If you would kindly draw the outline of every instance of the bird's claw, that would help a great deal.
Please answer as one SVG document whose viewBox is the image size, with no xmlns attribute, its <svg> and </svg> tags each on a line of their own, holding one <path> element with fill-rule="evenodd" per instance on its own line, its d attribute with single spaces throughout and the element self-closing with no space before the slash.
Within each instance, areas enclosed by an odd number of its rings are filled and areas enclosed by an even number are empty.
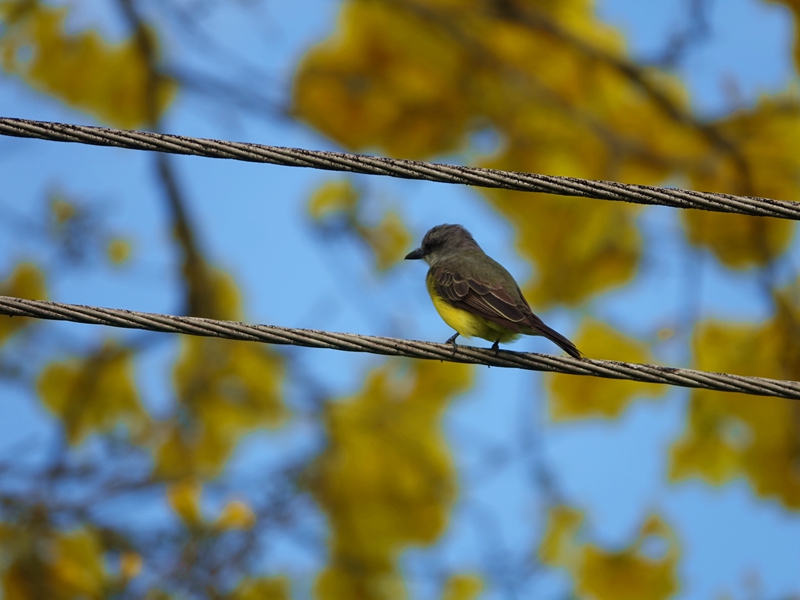
<svg viewBox="0 0 800 600">
<path fill-rule="evenodd" d="M 459 335 L 460 334 L 456 333 L 454 335 L 449 338 L 448 339 L 445 343 L 450 344 L 452 344 L 453 348 L 452 354 L 455 355 L 456 352 L 458 347 L 456 340 Z"/>
</svg>

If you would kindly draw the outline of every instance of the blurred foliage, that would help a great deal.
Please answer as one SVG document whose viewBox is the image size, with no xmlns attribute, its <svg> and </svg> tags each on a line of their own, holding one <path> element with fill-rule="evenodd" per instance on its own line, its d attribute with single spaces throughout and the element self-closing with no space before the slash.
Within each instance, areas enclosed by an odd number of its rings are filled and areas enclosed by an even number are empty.
<svg viewBox="0 0 800 600">
<path fill-rule="evenodd" d="M 357 208 L 361 196 L 349 180 L 332 180 L 324 184 L 311 195 L 308 208 L 311 215 L 315 220 L 321 220 L 332 215 L 340 215 L 350 220 Z"/>
<path fill-rule="evenodd" d="M 2 579 L 4 600 L 28 600 L 34 598 L 51 598 L 55 600 L 72 600 L 79 597 L 94 600 L 107 597 L 122 580 L 124 575 L 115 578 L 107 573 L 104 564 L 103 545 L 96 531 L 82 530 L 66 533 L 55 530 L 40 522 L 15 525 L 0 524 L 0 554 L 4 568 Z"/>
<path fill-rule="evenodd" d="M 110 241 L 107 247 L 108 256 L 110 261 L 119 266 L 129 260 L 131 253 L 131 244 L 126 240 L 117 238 Z"/>
<path fill-rule="evenodd" d="M 308 208 L 312 217 L 326 232 L 341 233 L 352 233 L 369 247 L 374 256 L 376 268 L 380 271 L 385 271 L 403 258 L 412 239 L 410 234 L 398 215 L 394 212 L 388 211 L 377 225 L 369 225 L 362 216 L 364 202 L 361 193 L 347 180 L 333 180 L 322 184 L 310 197 Z"/>
<path fill-rule="evenodd" d="M 256 517 L 253 511 L 244 501 L 234 500 L 227 503 L 215 522 L 213 526 L 220 530 L 246 530 L 255 526 L 256 522 Z"/>
<path fill-rule="evenodd" d="M 156 452 L 156 472 L 160 477 L 171 479 L 195 475 L 210 477 L 219 473 L 242 436 L 261 427 L 278 428 L 286 422 L 290 414 L 283 403 L 281 387 L 284 375 L 283 361 L 275 351 L 266 346 L 218 339 L 186 336 L 181 338 L 181 352 L 174 366 L 173 376 L 180 413 L 158 432 L 159 446 Z M 241 318 L 241 301 L 238 290 L 229 275 L 215 271 L 210 278 L 209 290 L 218 318 L 236 320 Z"/>
<path fill-rule="evenodd" d="M 791 103 L 770 100 L 715 123 L 700 123 L 691 116 L 684 87 L 678 80 L 654 69 L 637 70 L 626 62 L 621 35 L 597 20 L 589 4 L 577 0 L 555 4 L 468 2 L 450 0 L 422 3 L 415 0 L 373 1 L 345 1 L 336 33 L 307 54 L 295 77 L 295 109 L 298 115 L 348 148 L 375 150 L 408 158 L 425 158 L 464 149 L 471 133 L 489 129 L 500 138 L 498 151 L 480 163 L 495 168 L 659 185 L 668 177 L 685 179 L 696 189 L 783 198 L 798 198 L 797 108 Z M 534 305 L 545 308 L 558 304 L 577 305 L 634 277 L 642 246 L 634 220 L 639 207 L 494 190 L 480 191 L 518 229 L 517 248 L 537 265 L 534 282 L 525 290 Z M 765 263 L 785 250 L 794 232 L 794 223 L 686 210 L 687 234 L 692 243 L 709 247 L 727 266 L 738 267 Z M 562 277 L 563 272 L 582 273 L 582 277 Z"/>
<path fill-rule="evenodd" d="M 20 263 L 6 279 L 0 282 L 0 295 L 3 295 L 36 300 L 43 300 L 47 299 L 44 275 L 36 266 L 30 263 Z M 0 316 L 0 346 L 17 331 L 31 323 L 31 318 Z"/>
<path fill-rule="evenodd" d="M 718 485 L 744 475 L 760 496 L 776 498 L 786 507 L 795 510 L 800 509 L 800 409 L 798 403 L 769 398 L 754 402 L 753 397 L 742 394 L 726 394 L 705 390 L 693 390 L 686 430 L 672 448 L 670 455 L 670 476 L 674 481 L 696 476 Z M 778 379 L 800 380 L 800 314 L 796 300 L 790 301 L 789 289 L 776 294 L 777 313 L 765 324 L 750 324 L 703 321 L 695 329 L 694 350 L 696 363 L 701 369 L 759 376 Z"/>
<path fill-rule="evenodd" d="M 328 517 L 331 530 L 330 562 L 317 581 L 317 596 L 324 599 L 355 598 L 404 598 L 403 583 L 395 564 L 400 551 L 409 544 L 430 544 L 442 534 L 456 494 L 456 476 L 449 449 L 442 436 L 440 422 L 444 411 L 454 396 L 468 389 L 472 380 L 472 370 L 466 365 L 390 360 L 385 366 L 369 372 L 363 388 L 355 397 L 327 406 L 324 421 L 329 438 L 327 447 L 307 472 L 307 485 Z"/>
<path fill-rule="evenodd" d="M 110 341 L 87 358 L 74 358 L 64 362 L 54 362 L 47 365 L 41 373 L 38 383 L 38 391 L 44 405 L 63 422 L 69 444 L 79 444 L 91 433 L 110 431 L 119 424 L 125 424 L 134 437 L 141 436 L 151 421 L 141 406 L 133 377 L 133 352 Z"/>
<path fill-rule="evenodd" d="M 143 126 L 148 122 L 150 111 L 148 96 L 152 77 L 146 60 L 137 44 L 132 39 L 113 45 L 105 41 L 98 32 L 89 30 L 75 35 L 68 33 L 66 24 L 69 8 L 55 7 L 32 0 L 4 0 L 0 5 L 0 18 L 5 26 L 0 39 L 0 61 L 5 71 L 17 75 L 34 88 L 61 100 L 73 107 L 80 109 L 113 126 L 130 129 Z M 177 90 L 176 82 L 158 77 L 156 84 L 156 113 L 160 114 L 169 106 Z M 155 34 L 150 32 L 152 43 L 157 41 Z"/>
<path fill-rule="evenodd" d="M 47 200 L 49 213 L 46 234 L 50 241 L 56 245 L 59 260 L 72 266 L 89 264 L 100 258 L 110 261 L 113 265 L 121 265 L 130 258 L 131 250 L 130 243 L 114 232 L 108 220 L 107 210 L 98 202 L 86 201 L 57 187 L 48 192 Z"/>
<path fill-rule="evenodd" d="M 262 578 L 246 579 L 240 583 L 230 596 L 230 600 L 288 600 L 291 598 L 289 581 L 284 577 L 269 578 L 263 577 Z"/>
<path fill-rule="evenodd" d="M 517 247 L 536 261 L 536 274 L 533 282 L 524 288 L 525 296 L 534 307 L 549 308 L 556 304 L 577 305 L 593 295 L 628 282 L 633 278 L 640 258 L 641 240 L 633 220 L 639 208 L 616 203 L 598 203 L 587 206 L 585 200 L 552 196 L 521 197 L 520 193 L 493 190 L 489 195 L 496 207 L 501 210 L 518 229 Z M 582 277 L 563 277 L 567 273 L 582 273 Z"/>
<path fill-rule="evenodd" d="M 248 530 L 255 525 L 256 517 L 251 508 L 244 502 L 237 500 L 229 501 L 212 524 L 203 517 L 201 504 L 202 486 L 200 480 L 192 480 L 187 478 L 167 486 L 167 497 L 170 507 L 188 528 L 212 527 L 219 531 L 238 529 Z"/>
<path fill-rule="evenodd" d="M 475 371 L 463 365 L 391 360 L 374 364 L 356 395 L 335 400 L 287 354 L 267 346 L 209 338 L 180 337 L 161 405 L 150 405 L 135 369 L 153 344 L 148 337 L 93 343 L 76 351 L 77 341 L 39 363 L 13 346 L 27 319 L 0 317 L 0 342 L 6 355 L 22 356 L 60 440 L 43 470 L 27 469 L 23 453 L 0 465 L 0 593 L 4 600 L 128 597 L 266 599 L 302 597 L 388 600 L 415 597 L 400 559 L 409 548 L 433 546 L 444 537 L 457 502 L 471 499 L 460 493 L 455 458 L 442 432 L 442 419 L 452 400 L 472 387 Z M 343 0 L 334 34 L 310 48 L 296 66 L 290 114 L 345 148 L 407 158 L 466 157 L 479 166 L 647 184 L 676 183 L 688 188 L 789 199 L 800 198 L 799 109 L 794 93 L 778 94 L 711 121 L 693 115 L 686 86 L 670 71 L 630 62 L 622 33 L 600 21 L 590 0 Z M 58 6 L 36 0 L 0 0 L 0 65 L 7 74 L 110 125 L 126 128 L 149 126 L 171 106 L 179 84 L 160 70 L 159 46 L 167 47 L 163 25 L 129 18 L 138 0 L 117 0 L 135 33 L 116 42 L 69 22 L 73 4 Z M 516 250 L 534 266 L 524 292 L 536 309 L 564 306 L 591 313 L 593 298 L 630 282 L 645 267 L 636 205 L 478 188 L 481 198 L 513 226 Z M 694 365 L 701 369 L 800 380 L 799 302 L 794 289 L 776 290 L 773 269 L 793 240 L 794 222 L 681 210 L 686 242 L 711 252 L 720 265 L 762 278 L 776 312 L 766 323 L 694 322 Z M 800 509 L 800 410 L 794 402 L 702 391 L 692 391 L 685 434 L 670 449 L 671 481 L 697 477 L 716 485 L 744 476 L 759 497 L 778 499 L 788 510 Z M 662 600 L 677 595 L 680 549 L 672 529 L 658 516 L 647 516 L 637 536 L 623 548 L 604 549 L 586 531 L 584 513 L 564 505 L 551 480 L 541 476 L 534 485 L 549 499 L 549 513 L 535 562 L 571 574 L 574 598 Z M 306 209 L 321 233 L 350 235 L 368 248 L 374 268 L 385 272 L 402 259 L 415 240 L 397 211 L 383 208 L 348 179 L 334 179 L 313 191 Z M 243 320 L 241 293 L 232 276 L 213 267 L 198 243 L 177 180 L 158 162 L 182 267 L 175 270 L 191 315 Z M 275 468 L 258 472 L 250 495 L 228 481 L 230 460 L 244 437 L 263 429 L 280 430 L 294 413 L 287 388 L 307 400 L 299 427 L 317 427 L 321 443 Z M 552 421 L 619 417 L 634 400 L 662 395 L 666 387 L 556 374 L 546 384 Z M 47 230 L 63 259 L 99 248 L 113 265 L 129 261 L 132 249 L 124 236 L 108 236 L 95 226 L 92 208 L 53 193 Z M 267 542 L 289 529 L 296 545 L 325 544 L 302 519 L 308 495 L 326 518 L 327 562 L 308 589 L 292 590 L 296 574 L 264 572 Z M 649 345 L 587 316 L 574 340 L 588 357 L 652 363 Z M 495 573 L 442 569 L 434 574 L 441 600 L 472 600 L 509 577 L 506 563 Z M 46 298 L 43 268 L 22 261 L 0 282 L 0 295 Z M 472 144 L 478 134 L 497 140 L 496 147 L 478 152 Z M 797 0 L 770 0 L 787 6 L 800 23 Z M 226 116 L 239 107 L 229 101 Z"/>
<path fill-rule="evenodd" d="M 211 475 L 219 472 L 238 441 L 244 434 L 262 427 L 276 428 L 285 423 L 288 413 L 282 402 L 280 388 L 283 375 L 281 360 L 265 347 L 235 342 L 197 338 L 184 338 L 182 342 L 182 353 L 175 367 L 175 381 L 182 408 L 182 416 L 171 423 L 157 454 L 157 472 L 164 478 L 182 477 L 189 474 Z"/>
<path fill-rule="evenodd" d="M 796 0 L 766 0 L 766 2 L 785 5 L 791 12 L 795 23 L 795 32 L 800 28 L 800 1 Z M 794 45 L 794 60 L 796 68 L 800 68 L 800 46 L 796 42 Z"/>
<path fill-rule="evenodd" d="M 473 600 L 477 598 L 483 589 L 484 586 L 482 581 L 479 577 L 472 575 L 456 575 L 451 577 L 447 580 L 443 594 L 442 600 Z"/>
<path fill-rule="evenodd" d="M 562 374 L 555 374 L 548 377 L 549 401 L 549 411 L 551 419 L 555 421 L 563 421 L 592 417 L 617 418 L 631 402 L 644 396 L 654 397 L 665 394 L 667 386 L 648 384 L 639 382 L 571 376 Z M 573 340 L 586 357 L 601 357 L 605 359 L 639 363 L 649 363 L 653 362 L 646 344 L 625 336 L 608 325 L 587 318 Z"/>
<path fill-rule="evenodd" d="M 295 76 L 295 111 L 326 135 L 352 149 L 381 149 L 385 154 L 407 158 L 423 158 L 456 150 L 462 143 L 470 115 L 469 98 L 461 94 L 470 79 L 465 76 L 473 66 L 458 47 L 439 35 L 436 25 L 402 11 L 394 10 L 391 4 L 379 2 L 344 2 L 337 30 L 333 37 L 312 49 L 304 58 Z"/>
<path fill-rule="evenodd" d="M 718 130 L 735 146 L 740 164 L 710 159 L 691 175 L 694 189 L 755 195 L 784 200 L 800 197 L 800 182 L 797 175 L 800 170 L 800 155 L 797 151 L 797 141 L 800 137 L 800 123 L 797 110 L 790 97 L 770 99 L 764 98 L 750 111 L 741 110 L 717 123 Z M 682 211 L 681 215 L 686 228 L 688 240 L 693 244 L 709 248 L 725 266 L 735 269 L 766 265 L 786 250 L 793 237 L 795 226 L 793 221 L 720 214 L 701 211 Z M 744 169 L 747 179 L 740 187 L 732 184 Z"/>
<path fill-rule="evenodd" d="M 77 210 L 74 204 L 61 195 L 54 195 L 50 200 L 50 208 L 58 228 L 62 228 L 67 223 L 76 217 Z"/>
<path fill-rule="evenodd" d="M 584 516 L 582 512 L 566 506 L 556 506 L 550 510 L 545 533 L 539 551 L 539 557 L 545 564 L 565 568 L 573 578 L 576 597 L 597 600 L 661 600 L 672 597 L 678 590 L 677 567 L 680 554 L 677 542 L 672 531 L 659 516 L 650 515 L 643 524 L 638 537 L 630 546 L 618 551 L 608 551 L 586 541 L 583 531 Z"/>
<path fill-rule="evenodd" d="M 167 487 L 167 497 L 171 508 L 176 514 L 187 526 L 192 527 L 197 526 L 204 520 L 201 513 L 200 498 L 202 491 L 202 486 L 199 481 L 195 480 L 184 479 Z"/>
</svg>

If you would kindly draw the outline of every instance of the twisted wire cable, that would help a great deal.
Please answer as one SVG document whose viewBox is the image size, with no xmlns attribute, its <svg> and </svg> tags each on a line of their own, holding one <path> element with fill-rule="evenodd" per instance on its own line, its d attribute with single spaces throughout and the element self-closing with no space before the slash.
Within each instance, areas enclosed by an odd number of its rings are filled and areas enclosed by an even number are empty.
<svg viewBox="0 0 800 600">
<path fill-rule="evenodd" d="M 520 191 L 546 193 L 654 205 L 800 220 L 800 203 L 747 196 L 743 196 L 574 178 L 387 158 L 339 152 L 319 151 L 199 138 L 141 131 L 130 131 L 108 128 L 0 117 L 0 134 L 10 136 L 189 155 L 366 174 Z"/>
<path fill-rule="evenodd" d="M 187 317 L 32 300 L 0 296 L 0 314 L 4 315 L 74 322 L 171 333 L 346 351 L 499 367 L 551 372 L 644 382 L 793 399 L 800 399 L 800 382 L 786 381 L 643 364 L 518 352 L 503 350 L 496 352 L 489 349 L 403 339 L 250 324 L 193 317 Z"/>
</svg>

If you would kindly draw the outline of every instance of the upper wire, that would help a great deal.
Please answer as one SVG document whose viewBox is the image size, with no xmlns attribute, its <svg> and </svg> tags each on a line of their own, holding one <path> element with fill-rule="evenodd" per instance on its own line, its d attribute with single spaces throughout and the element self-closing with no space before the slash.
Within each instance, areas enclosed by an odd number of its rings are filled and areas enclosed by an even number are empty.
<svg viewBox="0 0 800 600">
<path fill-rule="evenodd" d="M 142 131 L 130 131 L 110 128 L 0 117 L 0 134 L 10 136 L 189 155 L 366 174 L 520 191 L 546 193 L 649 205 L 656 205 L 795 220 L 800 220 L 800 203 L 748 196 L 743 196 L 567 177 L 379 157 L 349 153 L 311 150 L 200 138 Z"/>
</svg>

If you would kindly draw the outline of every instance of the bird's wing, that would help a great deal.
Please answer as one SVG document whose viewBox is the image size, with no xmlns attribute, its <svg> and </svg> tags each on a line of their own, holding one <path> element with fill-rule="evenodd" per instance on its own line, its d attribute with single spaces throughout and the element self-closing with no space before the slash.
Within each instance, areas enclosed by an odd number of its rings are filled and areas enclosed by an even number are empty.
<svg viewBox="0 0 800 600">
<path fill-rule="evenodd" d="M 449 267 L 439 266 L 431 269 L 431 275 L 436 291 L 446 300 L 455 306 L 495 322 L 515 332 L 521 332 L 521 326 L 527 325 L 527 321 L 533 316 L 532 312 L 520 306 L 502 286 L 489 284 L 475 280 Z"/>
<path fill-rule="evenodd" d="M 438 266 L 430 269 L 430 276 L 439 295 L 453 305 L 494 322 L 513 332 L 540 335 L 549 339 L 575 358 L 581 358 L 582 354 L 570 340 L 548 326 L 532 312 L 518 287 L 514 287 L 520 300 L 516 301 L 500 284 L 493 285 L 473 279 L 448 266 Z"/>
</svg>

